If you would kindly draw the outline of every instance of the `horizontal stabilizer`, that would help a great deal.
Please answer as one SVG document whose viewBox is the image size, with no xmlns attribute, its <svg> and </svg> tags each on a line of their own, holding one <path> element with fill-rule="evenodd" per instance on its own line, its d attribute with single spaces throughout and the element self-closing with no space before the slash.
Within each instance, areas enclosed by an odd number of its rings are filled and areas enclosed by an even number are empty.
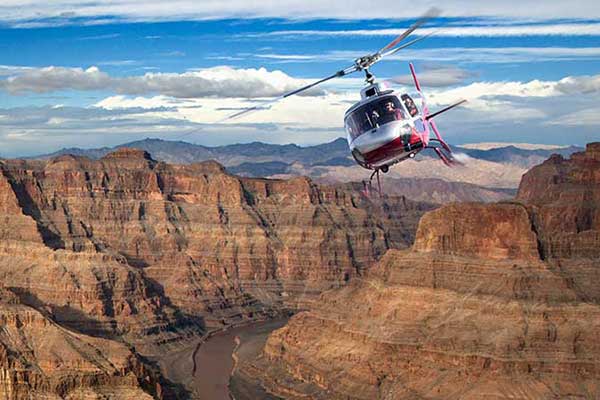
<svg viewBox="0 0 600 400">
<path fill-rule="evenodd" d="M 440 110 L 426 116 L 425 117 L 426 121 L 427 120 L 431 119 L 438 115 L 447 111 L 462 104 L 467 102 L 468 101 L 464 99 L 460 101 L 444 108 Z"/>
</svg>

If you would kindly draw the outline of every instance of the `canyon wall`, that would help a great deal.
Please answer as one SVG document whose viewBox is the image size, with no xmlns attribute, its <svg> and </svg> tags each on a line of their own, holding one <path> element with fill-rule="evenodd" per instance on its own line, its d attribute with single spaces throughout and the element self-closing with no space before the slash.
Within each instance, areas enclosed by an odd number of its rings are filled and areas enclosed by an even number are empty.
<svg viewBox="0 0 600 400">
<path fill-rule="evenodd" d="M 600 257 L 598 253 L 599 213 L 600 144 L 596 143 L 567 160 L 555 156 L 524 175 L 517 201 L 485 205 L 474 203 L 448 205 L 426 214 L 421 220 L 414 245 L 408 250 L 389 250 L 366 277 L 361 277 L 345 287 L 325 292 L 309 309 L 294 316 L 287 325 L 271 334 L 261 355 L 238 370 L 237 378 L 261 384 L 274 394 L 291 399 L 510 399 L 600 398 L 600 347 L 597 337 L 600 321 Z"/>
<path fill-rule="evenodd" d="M 0 288 L 9 301 L 0 303 L 2 318 L 12 321 L 13 331 L 0 338 L 6 356 L 0 358 L 4 384 L 0 386 L 0 397 L 23 400 L 28 394 L 79 398 L 86 390 L 99 396 L 113 386 L 124 388 L 117 398 L 136 398 L 140 392 L 158 398 L 175 398 L 186 391 L 163 381 L 148 357 L 211 330 L 237 323 L 272 316 L 285 310 L 308 307 L 324 289 L 341 286 L 362 275 L 389 249 L 406 249 L 413 241 L 419 216 L 433 207 L 398 197 L 375 200 L 349 189 L 315 185 L 309 179 L 273 180 L 241 178 L 229 174 L 215 161 L 180 166 L 154 161 L 147 152 L 125 148 L 97 160 L 66 155 L 45 161 L 4 160 L 0 164 Z M 15 340 L 17 332 L 30 332 Z M 29 329 L 23 321 L 32 321 Z"/>
</svg>

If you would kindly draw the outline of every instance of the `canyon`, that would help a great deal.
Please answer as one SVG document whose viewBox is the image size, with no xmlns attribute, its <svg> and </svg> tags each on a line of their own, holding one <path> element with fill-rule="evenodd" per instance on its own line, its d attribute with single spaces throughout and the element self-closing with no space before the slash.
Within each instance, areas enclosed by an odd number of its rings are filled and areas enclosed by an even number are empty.
<svg viewBox="0 0 600 400">
<path fill-rule="evenodd" d="M 436 206 L 398 196 L 371 199 L 351 187 L 314 184 L 309 178 L 276 179 L 242 178 L 229 174 L 220 164 L 210 161 L 175 166 L 154 160 L 148 152 L 124 147 L 95 160 L 83 156 L 62 155 L 44 160 L 0 160 L 0 319 L 4 322 L 0 334 L 0 397 L 9 399 L 66 398 L 202 398 L 178 379 L 168 379 L 160 357 L 197 342 L 211 332 L 257 320 L 265 320 L 309 307 L 324 290 L 340 287 L 361 276 L 390 249 L 406 249 L 413 243 L 419 217 Z"/>
<path fill-rule="evenodd" d="M 515 199 L 490 203 L 464 202 L 439 206 L 398 195 L 365 197 L 357 184 L 319 184 L 306 177 L 270 179 L 235 176 L 214 160 L 181 165 L 156 161 L 146 150 L 122 148 L 96 159 L 66 154 L 44 160 L 0 160 L 0 397 L 10 399 L 201 399 L 208 379 L 191 382 L 193 376 L 212 376 L 211 366 L 199 362 L 188 377 L 178 372 L 207 357 L 213 347 L 201 347 L 208 336 L 227 328 L 292 316 L 287 324 L 261 339 L 239 328 L 240 335 L 255 347 L 242 347 L 231 390 L 241 400 L 249 389 L 286 399 L 598 398 L 600 348 L 595 337 L 600 324 L 600 207 L 600 143 L 593 143 L 568 158 L 556 154 L 524 174 Z"/>
<path fill-rule="evenodd" d="M 600 348 L 597 338 L 600 316 L 600 143 L 590 143 L 585 150 L 568 158 L 553 156 L 524 175 L 515 200 L 491 204 L 471 203 L 450 204 L 429 212 L 421 218 L 413 247 L 406 249 L 391 249 L 364 275 L 352 280 L 349 285 L 324 292 L 308 309 L 293 316 L 287 325 L 270 335 L 262 352 L 238 368 L 236 379 L 261 385 L 275 395 L 288 399 L 535 399 L 577 398 L 594 399 L 600 397 Z"/>
</svg>

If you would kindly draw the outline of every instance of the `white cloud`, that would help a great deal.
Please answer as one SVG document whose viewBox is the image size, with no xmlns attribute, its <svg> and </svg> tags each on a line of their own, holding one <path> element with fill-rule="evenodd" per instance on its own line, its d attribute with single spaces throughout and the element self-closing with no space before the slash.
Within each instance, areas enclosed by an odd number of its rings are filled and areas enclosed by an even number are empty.
<svg viewBox="0 0 600 400">
<path fill-rule="evenodd" d="M 423 35 L 432 35 L 443 37 L 499 37 L 522 36 L 600 36 L 600 23 L 554 23 L 552 24 L 534 24 L 486 26 L 446 26 L 418 29 L 414 34 Z M 345 37 L 352 37 L 363 36 L 374 37 L 378 36 L 395 37 L 402 34 L 408 26 L 400 28 L 348 30 L 286 30 L 244 35 L 250 37 L 304 36 Z"/>
<path fill-rule="evenodd" d="M 587 93 L 600 92 L 600 74 L 595 76 L 587 76 L 567 77 L 559 81 L 556 86 L 559 91 L 566 94 Z"/>
<path fill-rule="evenodd" d="M 441 48 L 417 49 L 405 49 L 397 54 L 384 58 L 382 62 L 416 60 L 456 63 L 460 64 L 481 63 L 488 64 L 492 63 L 509 64 L 513 63 L 582 60 L 600 60 L 600 47 L 585 47 L 581 48 L 561 47 L 473 47 L 468 48 L 462 47 Z M 268 59 L 283 63 L 313 63 L 327 61 L 335 61 L 350 63 L 358 57 L 371 53 L 374 49 L 367 49 L 362 51 L 333 51 L 320 54 L 258 54 L 253 56 L 259 58 Z"/>
<path fill-rule="evenodd" d="M 1 9 L 2 21 L 25 21 L 51 18 L 57 21 L 44 21 L 48 24 L 55 22 L 59 23 L 83 17 L 102 19 L 107 23 L 112 20 L 101 17 L 112 16 L 131 21 L 158 21 L 165 20 L 239 18 L 277 17 L 293 19 L 318 18 L 356 19 L 375 18 L 411 18 L 421 15 L 427 8 L 427 4 L 410 3 L 398 1 L 376 6 L 372 3 L 361 0 L 341 0 L 333 1 L 311 0 L 271 0 L 253 1 L 241 0 L 215 1 L 175 0 L 168 2 L 160 0 L 146 0 L 143 7 L 135 0 L 99 0 L 95 1 L 61 0 L 48 1 L 30 0 L 4 0 Z M 600 7 L 596 0 L 573 0 L 568 3 L 557 0 L 546 0 L 542 7 L 537 0 L 507 0 L 500 2 L 475 2 L 467 0 L 448 0 L 443 3 L 443 16 L 481 16 L 527 18 L 539 19 L 544 18 L 587 18 L 600 15 Z"/>
<path fill-rule="evenodd" d="M 13 75 L 0 81 L 0 88 L 14 94 L 20 94 L 29 92 L 42 93 L 67 89 L 84 90 L 110 90 L 123 94 L 140 94 L 157 93 L 179 98 L 218 97 L 245 97 L 249 98 L 277 96 L 306 84 L 305 81 L 293 78 L 281 71 L 269 71 L 263 68 L 257 69 L 236 69 L 228 67 L 217 67 L 181 73 L 147 73 L 140 76 L 122 77 L 112 77 L 95 67 L 85 69 L 50 66 L 43 68 L 33 68 L 21 70 L 12 70 Z M 302 93 L 307 96 L 324 94 L 323 89 L 315 88 Z"/>
<path fill-rule="evenodd" d="M 34 69 L 31 67 L 20 66 L 0 65 L 0 76 L 7 76 L 22 73 L 28 70 Z"/>
<path fill-rule="evenodd" d="M 20 154 L 46 151 L 50 146 L 57 147 L 79 145 L 83 141 L 89 146 L 116 144 L 145 137 L 161 137 L 167 139 L 183 139 L 213 145 L 259 140 L 275 143 L 315 144 L 343 136 L 343 114 L 360 96 L 350 83 L 360 88 L 361 80 L 351 78 L 329 84 L 333 91 L 309 99 L 292 96 L 267 109 L 224 124 L 216 122 L 240 109 L 255 105 L 262 99 L 204 97 L 200 98 L 181 98 L 165 95 L 148 96 L 122 95 L 109 96 L 89 108 L 61 107 L 0 109 L 0 145 L 5 153 Z M 507 140 L 566 144 L 567 140 L 580 144 L 597 137 L 598 118 L 596 108 L 599 99 L 598 76 L 565 77 L 557 81 L 501 82 L 479 82 L 450 87 L 427 87 L 425 91 L 432 111 L 463 97 L 470 101 L 465 105 L 439 117 L 438 124 L 450 142 Z M 227 76 L 227 72 L 216 69 L 203 77 L 214 81 Z M 400 90 L 412 90 L 412 84 L 396 87 Z M 565 126 L 578 126 L 566 136 Z"/>
<path fill-rule="evenodd" d="M 116 33 L 112 34 L 108 34 L 92 36 L 81 37 L 76 39 L 77 40 L 102 40 L 113 39 L 121 36 L 120 34 Z"/>
<path fill-rule="evenodd" d="M 104 61 L 96 63 L 101 66 L 130 66 L 139 64 L 139 61 L 133 60 L 111 60 L 107 61 Z"/>
<path fill-rule="evenodd" d="M 185 106 L 192 102 L 192 100 L 182 100 L 162 95 L 151 97 L 135 97 L 135 98 L 120 95 L 108 97 L 93 105 L 95 106 L 109 110 L 134 108 L 138 107 L 144 109 L 155 109 L 161 107 Z"/>
<path fill-rule="evenodd" d="M 570 126 L 570 127 L 593 126 L 600 127 L 600 114 L 597 108 L 586 109 L 577 111 L 551 120 L 547 122 L 547 125 Z"/>
<path fill-rule="evenodd" d="M 545 99 L 569 98 L 578 89 L 580 94 L 592 95 L 591 99 L 572 106 L 580 107 L 597 98 L 600 90 L 590 93 L 598 77 L 568 77 L 558 81 L 500 82 L 478 82 L 450 88 L 430 87 L 424 90 L 432 111 L 460 99 L 467 99 L 468 103 L 454 112 L 459 120 L 467 120 L 470 125 L 485 125 L 491 123 L 511 123 L 536 120 L 541 121 L 552 115 L 556 115 L 555 106 L 542 104 Z M 309 126 L 329 130 L 337 128 L 341 131 L 344 112 L 359 98 L 358 89 L 361 84 L 360 80 L 354 80 L 356 91 L 346 85 L 342 91 L 335 83 L 329 86 L 333 91 L 324 96 L 313 97 L 309 101 L 299 97 L 291 97 L 281 101 L 264 110 L 245 116 L 241 119 L 228 122 L 229 125 L 266 123 L 299 128 Z M 191 99 L 176 99 L 168 96 L 142 97 L 113 96 L 100 101 L 96 106 L 112 109 L 133 107 L 144 108 L 164 107 L 177 110 L 162 115 L 202 124 L 213 124 L 243 108 L 255 106 L 257 102 L 239 98 L 221 99 L 213 98 Z M 412 82 L 406 82 L 406 86 L 396 89 L 412 91 Z M 342 86 L 350 80 L 339 80 Z"/>
<path fill-rule="evenodd" d="M 455 85 L 464 81 L 473 75 L 468 71 L 455 67 L 444 67 L 442 68 L 432 68 L 419 72 L 418 76 L 420 84 L 424 86 L 435 87 L 439 87 Z M 397 83 L 405 85 L 413 85 L 413 79 L 411 74 L 407 74 L 405 75 L 398 76 L 388 79 L 393 83 Z"/>
<path fill-rule="evenodd" d="M 42 68 L 33 68 L 25 70 L 4 80 L 0 81 L 0 89 L 4 89 L 11 93 L 18 93 L 31 92 L 42 93 L 66 89 L 87 90 L 94 90 L 103 89 L 109 87 L 112 79 L 105 73 L 101 72 L 97 67 L 91 67 L 87 69 L 59 67 L 50 66 Z"/>
<path fill-rule="evenodd" d="M 225 125 L 234 125 L 274 123 L 300 127 L 309 125 L 325 129 L 339 127 L 345 111 L 350 105 L 344 101 L 358 99 L 358 92 L 349 94 L 328 94 L 324 96 L 313 97 L 309 100 L 301 97 L 293 96 L 277 103 L 268 109 L 248 115 L 238 120 L 228 121 Z M 257 105 L 256 101 L 240 98 L 221 99 L 217 98 L 187 99 L 178 99 L 166 96 L 144 97 L 111 96 L 95 104 L 95 106 L 114 110 L 132 108 L 175 108 L 176 112 L 161 113 L 172 118 L 179 118 L 186 121 L 202 124 L 214 124 L 241 109 Z"/>
</svg>

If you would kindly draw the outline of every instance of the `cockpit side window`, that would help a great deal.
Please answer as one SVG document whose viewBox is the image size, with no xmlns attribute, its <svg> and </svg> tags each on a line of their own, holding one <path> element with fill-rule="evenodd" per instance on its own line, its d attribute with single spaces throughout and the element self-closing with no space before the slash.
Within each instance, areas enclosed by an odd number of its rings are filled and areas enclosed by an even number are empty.
<svg viewBox="0 0 600 400">
<path fill-rule="evenodd" d="M 404 119 L 405 117 L 403 109 L 397 97 L 393 96 L 386 96 L 371 102 L 351 112 L 346 118 L 345 123 L 347 131 L 353 139 L 361 135 L 365 132 L 369 131 L 392 121 Z"/>
<path fill-rule="evenodd" d="M 413 100 L 408 94 L 405 94 L 401 96 L 402 100 L 411 117 L 412 117 L 416 116 L 419 112 Z"/>
</svg>

